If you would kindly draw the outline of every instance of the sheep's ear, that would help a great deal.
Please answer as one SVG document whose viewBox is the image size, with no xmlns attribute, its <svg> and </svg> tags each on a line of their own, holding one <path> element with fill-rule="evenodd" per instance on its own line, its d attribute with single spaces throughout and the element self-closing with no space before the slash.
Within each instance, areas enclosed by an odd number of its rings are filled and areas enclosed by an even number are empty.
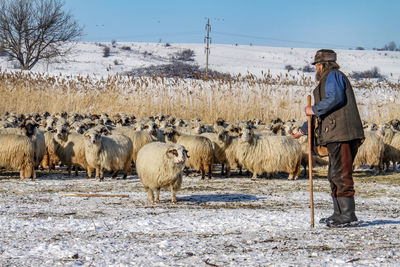
<svg viewBox="0 0 400 267">
<path fill-rule="evenodd" d="M 177 155 L 178 157 L 178 153 L 176 149 L 168 149 L 167 154 L 170 154 L 176 157 Z"/>
<path fill-rule="evenodd" d="M 185 148 L 183 151 L 187 158 L 190 158 L 190 155 L 189 157 L 188 152 Z"/>
</svg>

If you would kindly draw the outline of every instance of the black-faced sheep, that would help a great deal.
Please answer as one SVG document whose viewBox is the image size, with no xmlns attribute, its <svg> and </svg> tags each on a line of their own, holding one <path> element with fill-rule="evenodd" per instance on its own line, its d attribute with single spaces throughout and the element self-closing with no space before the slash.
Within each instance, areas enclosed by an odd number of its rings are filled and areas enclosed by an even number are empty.
<svg viewBox="0 0 400 267">
<path fill-rule="evenodd" d="M 180 187 L 182 182 L 183 170 L 185 166 L 186 156 L 186 150 L 182 145 L 176 144 L 169 144 L 158 142 L 154 142 L 144 145 L 138 154 L 136 166 L 138 175 L 144 188 L 147 192 L 149 201 L 158 203 L 160 190 L 162 188 L 169 187 L 172 195 L 171 201 L 176 204 L 176 192 Z M 153 190 L 156 190 L 156 195 L 154 200 Z"/>
<path fill-rule="evenodd" d="M 8 134 L 0 134 L 0 166 L 5 168 L 19 171 L 21 179 L 25 178 L 29 178 L 36 179 L 36 174 L 34 168 L 34 145 L 32 141 L 26 136 L 22 135 Z"/>
</svg>

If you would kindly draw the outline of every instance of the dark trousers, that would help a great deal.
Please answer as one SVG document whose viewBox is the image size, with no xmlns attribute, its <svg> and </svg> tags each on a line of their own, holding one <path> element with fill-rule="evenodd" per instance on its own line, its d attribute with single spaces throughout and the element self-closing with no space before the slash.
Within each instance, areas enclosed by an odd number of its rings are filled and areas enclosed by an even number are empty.
<svg viewBox="0 0 400 267">
<path fill-rule="evenodd" d="M 359 139 L 345 142 L 339 142 L 331 143 L 327 144 L 329 158 L 328 179 L 331 187 L 331 194 L 333 198 L 342 197 L 349 197 L 354 196 L 355 191 L 354 188 L 354 183 L 352 175 L 353 171 L 353 162 L 361 142 Z"/>
</svg>

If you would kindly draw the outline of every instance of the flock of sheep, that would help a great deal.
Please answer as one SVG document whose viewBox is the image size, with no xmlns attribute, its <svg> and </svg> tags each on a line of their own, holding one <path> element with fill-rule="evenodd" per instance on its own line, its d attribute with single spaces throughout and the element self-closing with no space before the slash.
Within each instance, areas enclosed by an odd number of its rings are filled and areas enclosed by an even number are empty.
<svg viewBox="0 0 400 267">
<path fill-rule="evenodd" d="M 85 169 L 90 178 L 94 170 L 96 178 L 104 180 L 104 170 L 112 172 L 114 179 L 121 170 L 124 178 L 131 173 L 133 165 L 151 202 L 159 202 L 159 193 L 161 188 L 169 187 L 172 194 L 172 202 L 176 202 L 176 192 L 181 186 L 184 168 L 201 171 L 202 180 L 207 176 L 211 179 L 214 164 L 221 164 L 221 173 L 230 176 L 232 167 L 241 173 L 243 168 L 252 173 L 252 180 L 265 173 L 269 176 L 279 172 L 287 172 L 290 179 L 297 179 L 302 165 L 305 170 L 308 163 L 307 137 L 303 136 L 299 140 L 291 139 L 290 134 L 301 126 L 303 122 L 294 120 L 283 122 L 278 118 L 267 124 L 258 119 L 228 123 L 219 118 L 214 124 L 202 124 L 199 118 L 188 121 L 166 115 L 157 115 L 147 118 L 137 118 L 121 113 L 110 116 L 106 114 L 82 114 L 61 112 L 52 115 L 47 112 L 26 114 L 19 114 L 15 112 L 7 112 L 0 117 L 0 166 L 8 170 L 20 171 L 20 178 L 36 178 L 35 170 L 39 168 L 51 171 L 57 166 L 65 165 L 70 176 L 73 168 L 77 176 L 79 167 Z M 394 170 L 400 159 L 400 124 L 397 119 L 378 126 L 372 123 L 365 123 L 365 139 L 357 154 L 354 165 L 369 165 L 379 172 L 388 169 L 392 161 Z M 328 165 L 328 159 L 313 156 L 313 164 Z"/>
</svg>

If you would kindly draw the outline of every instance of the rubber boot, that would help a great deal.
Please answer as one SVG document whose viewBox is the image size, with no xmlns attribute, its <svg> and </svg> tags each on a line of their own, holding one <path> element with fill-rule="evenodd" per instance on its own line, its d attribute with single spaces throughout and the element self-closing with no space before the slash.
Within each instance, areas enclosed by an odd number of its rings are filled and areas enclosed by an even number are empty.
<svg viewBox="0 0 400 267">
<path fill-rule="evenodd" d="M 341 214 L 333 220 L 327 222 L 327 226 L 330 227 L 347 227 L 356 225 L 358 222 L 358 220 L 355 214 L 355 205 L 354 196 L 350 196 L 352 197 L 338 197 L 337 200 Z"/>
<path fill-rule="evenodd" d="M 337 200 L 337 198 L 332 197 L 334 211 L 332 215 L 328 217 L 322 218 L 320 219 L 319 223 L 323 224 L 327 224 L 329 222 L 327 221 L 332 221 L 338 217 L 339 217 L 341 213 Z"/>
</svg>

